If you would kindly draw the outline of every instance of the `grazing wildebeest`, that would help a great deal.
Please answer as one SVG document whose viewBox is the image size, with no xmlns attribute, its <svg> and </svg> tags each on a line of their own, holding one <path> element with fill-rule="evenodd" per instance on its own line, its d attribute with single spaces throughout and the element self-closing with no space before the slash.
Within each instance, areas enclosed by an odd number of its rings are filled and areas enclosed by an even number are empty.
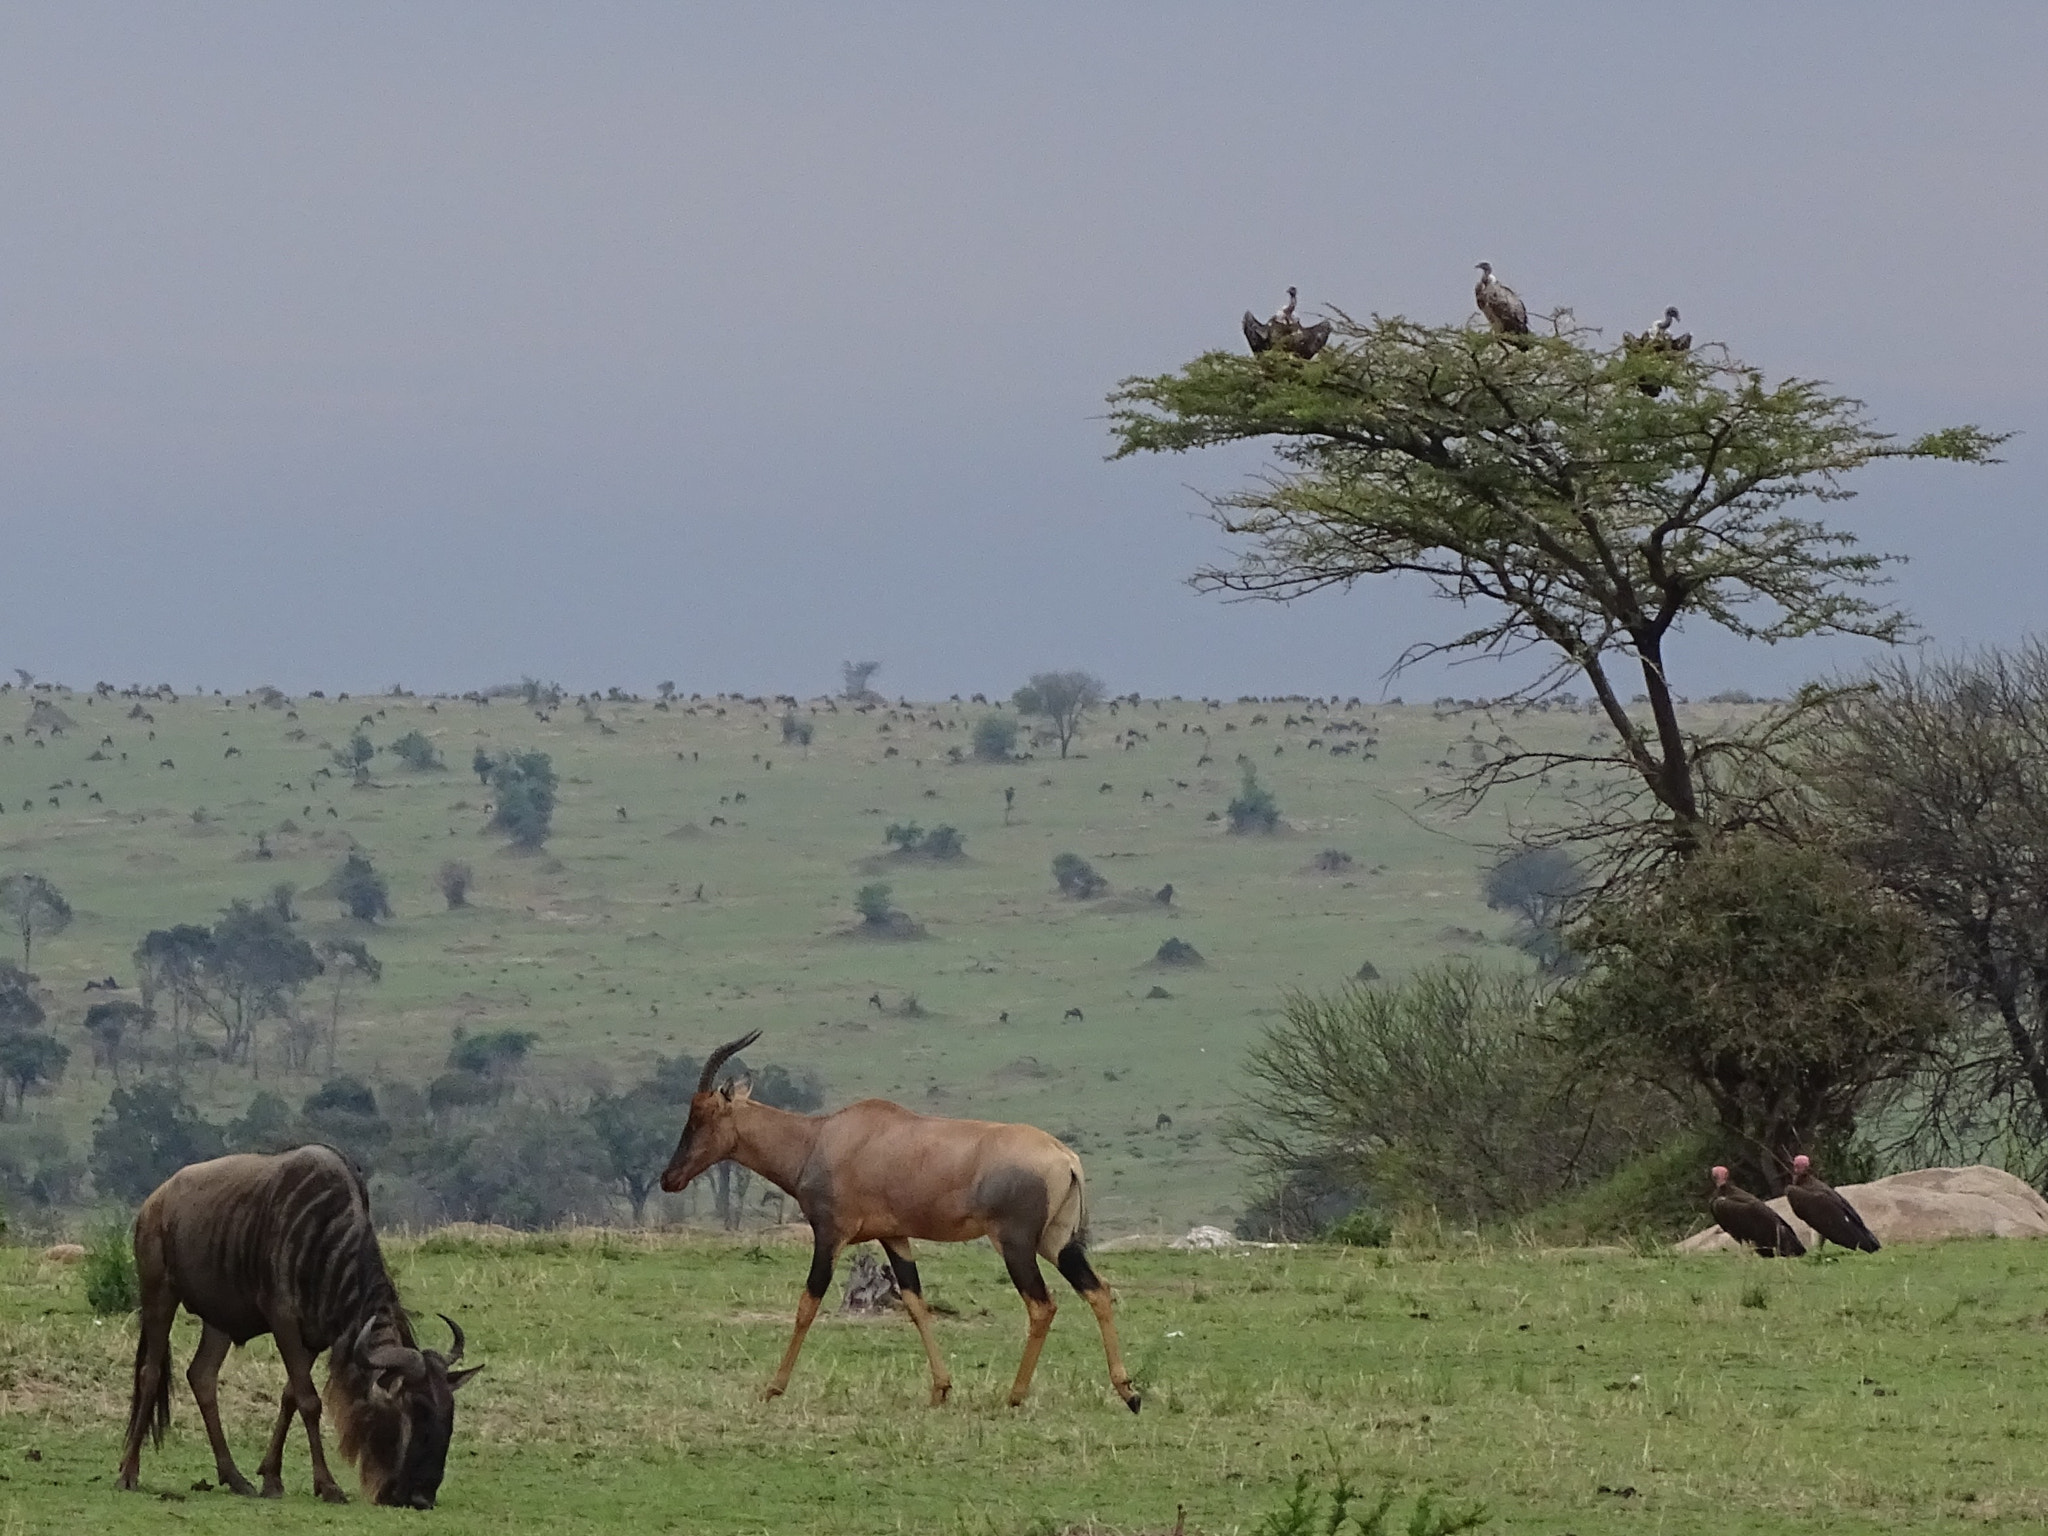
<svg viewBox="0 0 2048 1536">
<path fill-rule="evenodd" d="M 1085 1022 L 1082 1010 L 1077 1007 L 1069 1007 L 1063 1017 L 1063 1022 L 1069 1020 L 1077 1022 Z"/>
<path fill-rule="evenodd" d="M 829 1114 L 803 1116 L 752 1101 L 746 1081 L 713 1087 L 720 1067 L 760 1036 L 758 1031 L 713 1050 L 703 1069 L 677 1148 L 661 1178 L 664 1191 L 679 1192 L 704 1171 L 728 1159 L 755 1172 L 795 1199 L 814 1232 L 813 1260 L 788 1346 L 764 1396 L 773 1399 L 785 1390 L 805 1337 L 830 1286 L 837 1257 L 851 1243 L 880 1241 L 929 1359 L 932 1406 L 945 1402 L 952 1383 L 933 1334 L 913 1255 L 912 1241 L 965 1242 L 987 1235 L 997 1249 L 1028 1311 L 1027 1339 L 1008 1402 L 1022 1404 L 1056 1310 L 1037 1262 L 1049 1258 L 1096 1314 L 1114 1389 L 1134 1414 L 1141 1402 L 1121 1359 L 1109 1291 L 1086 1259 L 1085 1194 L 1080 1159 L 1069 1147 L 1035 1127 L 923 1116 L 886 1100 L 862 1100 Z"/>
<path fill-rule="evenodd" d="M 337 1420 L 340 1452 L 356 1464 L 364 1495 L 378 1504 L 432 1508 L 442 1479 L 454 1418 L 454 1392 L 481 1367 L 457 1371 L 464 1335 L 450 1319 L 453 1347 L 448 1355 L 419 1348 L 381 1256 L 361 1179 L 338 1152 L 318 1144 L 275 1155 L 237 1154 L 183 1167 L 149 1195 L 133 1228 L 141 1320 L 120 1487 L 136 1488 L 144 1433 L 160 1446 L 170 1413 L 170 1332 L 179 1304 L 200 1318 L 204 1334 L 186 1375 L 213 1448 L 219 1482 L 239 1494 L 256 1494 L 230 1455 L 217 1410 L 216 1379 L 229 1348 L 269 1332 L 286 1367 L 287 1381 L 271 1441 L 258 1469 L 264 1497 L 281 1497 L 283 1450 L 295 1412 L 306 1423 L 315 1491 L 329 1503 L 347 1501 L 326 1464 L 319 1429 L 322 1399 L 311 1378 L 314 1357 L 331 1348 L 325 1402 Z"/>
</svg>

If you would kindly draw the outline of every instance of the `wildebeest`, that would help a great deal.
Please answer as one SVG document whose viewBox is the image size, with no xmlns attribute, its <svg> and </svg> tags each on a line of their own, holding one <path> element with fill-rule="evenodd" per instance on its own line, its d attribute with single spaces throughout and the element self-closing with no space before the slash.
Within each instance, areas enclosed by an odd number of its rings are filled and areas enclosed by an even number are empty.
<svg viewBox="0 0 2048 1536">
<path fill-rule="evenodd" d="M 141 1320 L 120 1487 L 136 1488 L 144 1434 L 160 1445 L 170 1414 L 170 1329 L 180 1303 L 203 1322 L 203 1335 L 186 1375 L 213 1448 L 219 1483 L 239 1494 L 256 1494 L 230 1456 L 216 1405 L 216 1375 L 231 1346 L 271 1333 L 288 1374 L 278 1417 L 259 1471 L 263 1497 L 280 1497 L 283 1451 L 295 1412 L 306 1423 L 315 1491 L 329 1503 L 347 1501 L 326 1464 L 319 1428 L 323 1395 L 312 1384 L 313 1359 L 331 1348 L 325 1403 L 337 1420 L 340 1452 L 356 1464 L 364 1496 L 379 1504 L 431 1509 L 442 1481 L 454 1419 L 454 1392 L 481 1367 L 454 1370 L 463 1352 L 463 1331 L 449 1319 L 454 1345 L 447 1355 L 419 1348 L 381 1255 L 361 1179 L 338 1152 L 318 1144 L 275 1155 L 237 1154 L 183 1167 L 149 1195 L 133 1228 Z"/>
<path fill-rule="evenodd" d="M 771 1399 L 783 1393 L 843 1248 L 866 1240 L 881 1242 L 928 1357 L 933 1407 L 945 1402 L 952 1382 L 932 1331 L 913 1255 L 912 1241 L 967 1242 L 986 1235 L 996 1247 L 1027 1309 L 1029 1331 L 1008 1402 L 1023 1403 L 1056 1309 L 1037 1261 L 1047 1257 L 1095 1312 L 1114 1389 L 1134 1414 L 1141 1402 L 1121 1359 L 1109 1292 L 1086 1257 L 1085 1196 L 1080 1158 L 1069 1147 L 1035 1127 L 923 1116 L 886 1100 L 862 1100 L 830 1114 L 800 1115 L 754 1102 L 744 1081 L 713 1089 L 719 1068 L 758 1037 L 758 1031 L 716 1048 L 705 1063 L 678 1145 L 661 1179 L 664 1191 L 679 1192 L 704 1171 L 728 1159 L 755 1172 L 795 1199 L 814 1232 L 813 1260 L 788 1346 L 764 1395 Z"/>
</svg>

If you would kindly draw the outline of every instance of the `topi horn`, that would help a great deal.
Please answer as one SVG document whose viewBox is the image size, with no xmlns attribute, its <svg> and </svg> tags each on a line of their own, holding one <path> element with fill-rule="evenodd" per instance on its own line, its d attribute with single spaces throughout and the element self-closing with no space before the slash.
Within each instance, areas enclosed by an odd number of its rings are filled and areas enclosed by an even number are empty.
<svg viewBox="0 0 2048 1536">
<path fill-rule="evenodd" d="M 452 1367 L 462 1359 L 465 1341 L 463 1331 L 459 1325 L 445 1314 L 438 1314 L 451 1331 L 453 1341 L 451 1349 L 446 1358 L 446 1364 Z"/>
<path fill-rule="evenodd" d="M 761 1035 L 758 1029 L 746 1035 L 716 1048 L 707 1060 L 703 1069 L 697 1091 L 703 1093 L 711 1091 L 717 1073 L 731 1057 L 756 1041 Z"/>
</svg>

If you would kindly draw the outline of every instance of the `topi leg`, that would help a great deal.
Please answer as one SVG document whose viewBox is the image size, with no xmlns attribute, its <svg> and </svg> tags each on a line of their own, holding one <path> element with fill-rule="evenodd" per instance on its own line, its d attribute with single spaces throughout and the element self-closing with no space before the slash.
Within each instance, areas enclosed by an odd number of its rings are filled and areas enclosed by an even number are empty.
<svg viewBox="0 0 2048 1536">
<path fill-rule="evenodd" d="M 229 1449 L 217 1408 L 217 1378 L 219 1369 L 232 1346 L 232 1339 L 225 1331 L 207 1323 L 203 1329 L 200 1345 L 187 1371 L 187 1380 L 204 1424 L 216 1460 L 216 1475 L 220 1485 L 242 1496 L 254 1496 L 258 1490 L 238 1471 Z"/>
<path fill-rule="evenodd" d="M 931 1376 L 930 1406 L 936 1407 L 945 1404 L 950 1391 L 951 1379 L 933 1334 L 930 1313 L 923 1300 L 919 1276 L 909 1239 L 896 1238 L 880 1240 L 904 1300 L 905 1308 L 917 1329 L 928 1359 Z"/>
<path fill-rule="evenodd" d="M 1027 1397 L 1038 1360 L 1057 1309 L 1050 1296 L 1038 1266 L 1035 1246 L 1029 1238 L 1020 1237 L 1002 1242 L 1002 1252 L 1007 1270 L 1027 1308 L 1027 1336 L 1019 1368 L 1008 1399 L 1010 1407 L 1020 1406 Z"/>
<path fill-rule="evenodd" d="M 791 1338 L 775 1374 L 764 1393 L 764 1399 L 773 1400 L 785 1391 L 806 1335 L 816 1316 L 820 1304 L 829 1290 L 841 1245 L 836 1238 L 820 1230 L 814 1238 L 814 1258 L 798 1308 Z"/>
<path fill-rule="evenodd" d="M 1132 1412 L 1138 1413 L 1142 1398 L 1131 1382 L 1123 1362 L 1113 1317 L 1111 1292 L 1090 1267 L 1081 1243 L 1077 1238 L 1062 1249 L 1056 1261 L 1059 1271 L 1088 1303 L 1095 1314 L 1101 1333 L 1113 1387 Z"/>
</svg>

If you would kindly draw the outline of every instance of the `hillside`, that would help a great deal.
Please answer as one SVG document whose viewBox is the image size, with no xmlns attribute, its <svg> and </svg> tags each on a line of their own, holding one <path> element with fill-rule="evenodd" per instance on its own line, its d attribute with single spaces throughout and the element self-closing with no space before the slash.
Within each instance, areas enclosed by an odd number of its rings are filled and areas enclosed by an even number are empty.
<svg viewBox="0 0 2048 1536">
<path fill-rule="evenodd" d="M 78 1028 L 89 978 L 133 983 L 132 948 L 148 929 L 211 919 L 227 901 L 295 884 L 306 934 L 360 936 L 384 964 L 383 982 L 348 1004 L 338 1068 L 373 1080 L 425 1080 L 440 1069 L 456 1026 L 538 1031 L 527 1091 L 579 1092 L 637 1081 L 654 1059 L 763 1029 L 754 1058 L 818 1070 L 833 1104 L 874 1093 L 937 1113 L 1034 1121 L 1071 1139 L 1089 1161 L 1096 1225 L 1109 1232 L 1227 1220 L 1242 1205 L 1241 1172 L 1217 1139 L 1242 1051 L 1291 987 L 1334 988 L 1368 962 L 1390 979 L 1452 956 L 1517 965 L 1508 922 L 1479 901 L 1477 873 L 1513 826 L 1556 816 L 1569 781 L 1498 796 L 1464 817 L 1428 798 L 1504 740 L 1576 746 L 1599 724 L 1581 713 L 1319 702 L 1142 701 L 1095 714 L 1069 760 L 1041 746 L 1028 762 L 953 763 L 985 706 L 956 702 L 855 709 L 819 699 L 795 707 L 816 729 L 808 748 L 783 741 L 781 702 L 726 697 L 528 707 L 516 698 L 126 696 L 0 689 L 0 871 L 33 870 L 57 882 L 78 915 L 33 956 L 73 1059 L 63 1083 L 24 1111 L 60 1125 L 81 1149 L 111 1086 Z M 475 749 L 547 751 L 562 782 L 554 835 L 540 854 L 517 853 L 485 826 L 489 792 L 468 768 Z M 352 848 L 390 877 L 395 915 L 373 928 L 347 920 L 320 890 Z M 413 729 L 434 740 L 447 769 L 412 773 L 381 749 L 363 786 L 321 771 L 358 726 L 382 749 Z M 1276 795 L 1285 821 L 1276 836 L 1230 836 L 1217 816 L 1237 789 L 1241 753 Z M 875 879 L 926 933 L 916 940 L 862 937 L 851 896 Z M 942 862 L 891 855 L 883 831 L 908 821 L 958 828 L 966 856 Z M 1088 858 L 1112 889 L 1092 902 L 1061 896 L 1049 868 L 1062 851 Z M 197 1078 L 198 1096 L 216 1118 L 250 1097 L 250 1074 L 222 1067 Z M 434 871 L 452 857 L 475 868 L 471 905 L 447 910 Z M 316 1079 L 279 1080 L 280 1058 L 265 1040 L 256 1066 L 265 1084 L 298 1098 Z M 1193 945 L 1204 965 L 1160 968 L 1151 958 L 1168 937 Z M 1333 872 L 1315 867 L 1325 848 L 1350 856 Z"/>
</svg>

